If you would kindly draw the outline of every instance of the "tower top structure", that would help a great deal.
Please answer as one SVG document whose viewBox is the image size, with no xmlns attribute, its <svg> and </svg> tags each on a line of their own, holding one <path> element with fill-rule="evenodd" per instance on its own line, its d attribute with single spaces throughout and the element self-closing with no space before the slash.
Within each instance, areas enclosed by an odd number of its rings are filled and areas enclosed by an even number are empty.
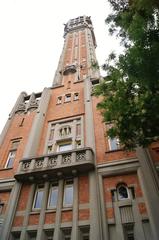
<svg viewBox="0 0 159 240">
<path fill-rule="evenodd" d="M 85 16 L 80 16 L 76 18 L 72 19 L 71 19 L 65 24 L 63 25 L 65 25 L 64 30 L 64 38 L 66 37 L 67 33 L 76 31 L 80 29 L 89 28 L 91 30 L 93 41 L 93 43 L 95 47 L 97 46 L 95 37 L 94 32 L 93 25 L 91 19 L 91 18 L 92 17 L 88 16 L 83 15 Z"/>
</svg>

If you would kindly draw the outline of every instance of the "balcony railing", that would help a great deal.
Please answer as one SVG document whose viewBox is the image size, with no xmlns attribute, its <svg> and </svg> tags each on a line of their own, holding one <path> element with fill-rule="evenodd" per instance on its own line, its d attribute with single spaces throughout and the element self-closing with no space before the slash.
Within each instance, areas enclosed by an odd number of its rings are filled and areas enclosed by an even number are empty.
<svg viewBox="0 0 159 240">
<path fill-rule="evenodd" d="M 94 167 L 94 156 L 93 152 L 91 148 L 82 148 L 80 149 L 72 150 L 70 151 L 60 152 L 34 158 L 22 159 L 20 162 L 18 170 L 16 174 L 15 173 L 15 178 L 19 181 L 23 181 L 34 180 L 32 181 L 43 179 L 41 178 L 55 179 L 58 177 L 75 175 L 75 174 L 83 172 L 88 172 L 88 171 L 93 169 Z"/>
</svg>

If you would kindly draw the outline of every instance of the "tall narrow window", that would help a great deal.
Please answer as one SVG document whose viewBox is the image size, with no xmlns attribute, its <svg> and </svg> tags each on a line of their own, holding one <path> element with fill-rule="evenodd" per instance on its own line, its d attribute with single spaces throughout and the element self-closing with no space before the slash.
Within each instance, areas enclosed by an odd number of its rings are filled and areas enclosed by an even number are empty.
<svg viewBox="0 0 159 240">
<path fill-rule="evenodd" d="M 40 209 L 42 205 L 42 201 L 44 192 L 44 187 L 45 186 L 42 185 L 38 186 L 38 187 L 35 193 L 34 201 L 33 208 L 36 209 Z"/>
<path fill-rule="evenodd" d="M 57 204 L 58 196 L 58 186 L 53 184 L 51 185 L 53 186 L 51 186 L 49 195 L 48 208 L 56 208 Z"/>
<path fill-rule="evenodd" d="M 74 93 L 74 101 L 79 100 L 79 93 Z"/>
<path fill-rule="evenodd" d="M 57 104 L 61 104 L 62 102 L 62 96 L 59 96 L 57 99 Z"/>
<path fill-rule="evenodd" d="M 11 150 L 8 155 L 8 156 L 5 168 L 12 168 L 13 166 L 16 154 L 16 150 Z"/>
<path fill-rule="evenodd" d="M 70 181 L 66 181 L 64 188 L 64 192 L 63 203 L 63 207 L 71 207 L 73 204 L 73 182 L 71 179 Z"/>
<path fill-rule="evenodd" d="M 17 149 L 19 145 L 20 141 L 21 140 L 13 140 L 11 143 L 11 147 L 8 155 L 6 163 L 5 168 L 12 168 L 13 166 L 16 155 Z"/>
</svg>

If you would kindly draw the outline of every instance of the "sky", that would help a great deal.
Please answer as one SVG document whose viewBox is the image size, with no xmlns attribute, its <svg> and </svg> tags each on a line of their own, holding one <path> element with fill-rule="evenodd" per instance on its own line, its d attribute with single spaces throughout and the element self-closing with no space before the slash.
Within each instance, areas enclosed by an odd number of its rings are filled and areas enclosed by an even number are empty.
<svg viewBox="0 0 159 240">
<path fill-rule="evenodd" d="M 99 64 L 102 65 L 111 51 L 119 47 L 117 40 L 109 36 L 108 32 L 108 28 L 105 23 L 105 19 L 111 10 L 107 0 L 66 0 L 11 0 L 0 0 L 0 110 L 0 133 L 4 125 L 10 112 L 20 92 L 24 91 L 29 94 L 42 91 L 44 87 L 50 87 L 52 84 L 54 76 L 58 63 L 59 58 L 62 51 L 64 41 L 63 36 L 64 23 L 73 18 L 84 15 L 91 16 L 97 43 L 96 53 Z"/>
</svg>

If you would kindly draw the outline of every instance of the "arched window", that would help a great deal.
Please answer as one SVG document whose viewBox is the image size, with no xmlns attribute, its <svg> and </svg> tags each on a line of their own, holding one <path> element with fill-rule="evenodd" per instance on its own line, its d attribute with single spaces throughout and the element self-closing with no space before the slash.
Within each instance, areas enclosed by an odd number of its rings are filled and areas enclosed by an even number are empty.
<svg viewBox="0 0 159 240">
<path fill-rule="evenodd" d="M 125 200 L 130 198 L 129 191 L 126 185 L 125 184 L 121 184 L 117 186 L 117 192 L 118 200 Z"/>
</svg>

